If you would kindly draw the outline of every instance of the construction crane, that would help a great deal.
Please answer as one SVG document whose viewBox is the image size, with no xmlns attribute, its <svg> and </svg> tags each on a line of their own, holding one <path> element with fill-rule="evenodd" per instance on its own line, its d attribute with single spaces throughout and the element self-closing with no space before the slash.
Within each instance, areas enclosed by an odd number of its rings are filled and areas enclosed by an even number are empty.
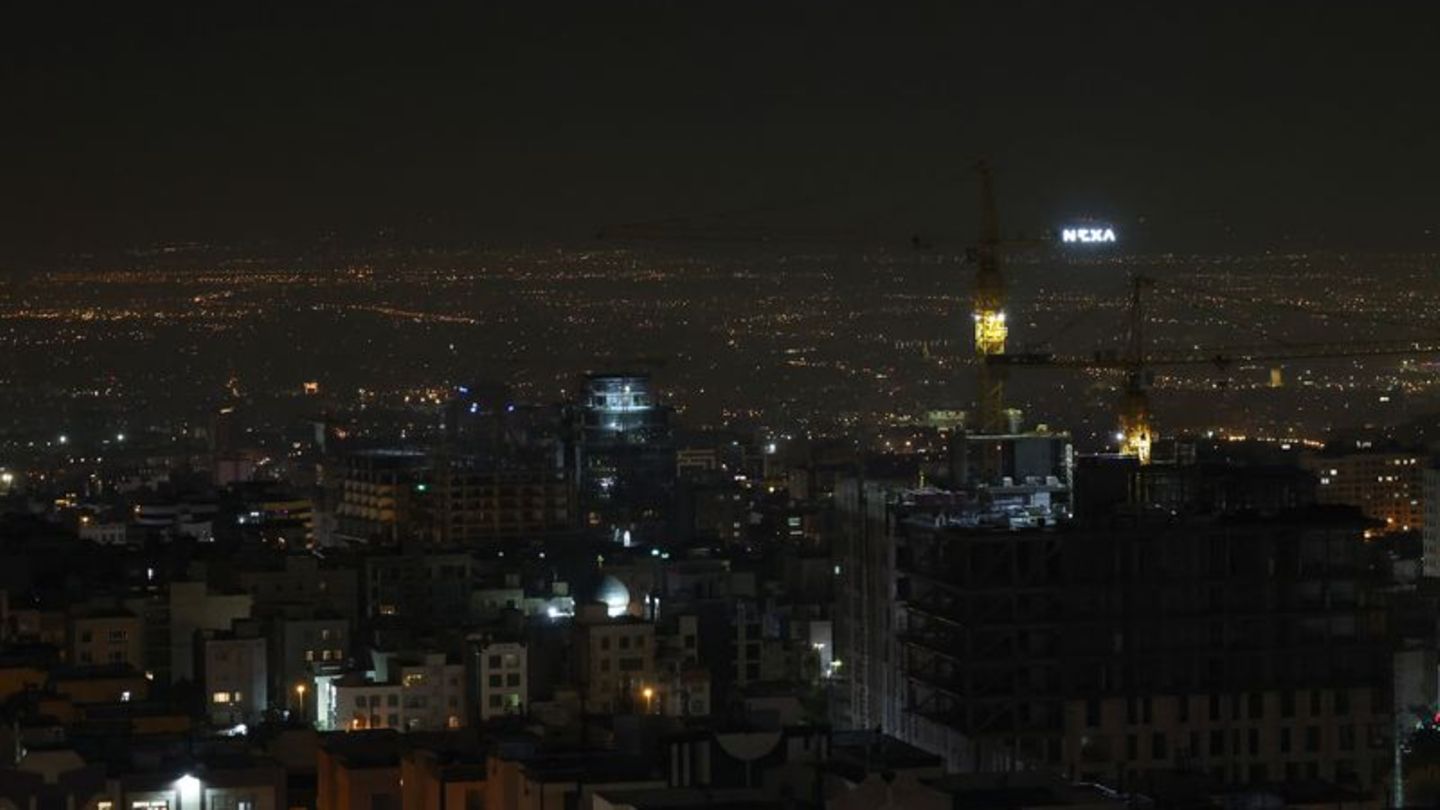
<svg viewBox="0 0 1440 810">
<path fill-rule="evenodd" d="M 1440 354 L 1440 340 L 1398 340 L 1310 343 L 1279 346 L 1230 346 L 1154 353 L 1147 350 L 1145 339 L 1144 293 L 1155 286 L 1155 279 L 1138 275 L 1132 278 L 1124 351 L 1099 351 L 1091 356 L 1066 356 L 1045 352 L 1002 353 L 985 356 L 986 364 L 999 369 L 1026 367 L 1092 369 L 1121 371 L 1126 377 L 1118 407 L 1119 432 L 1117 436 L 1122 453 L 1135 456 L 1142 465 L 1150 463 L 1152 447 L 1157 437 L 1148 393 L 1155 366 L 1209 365 L 1223 370 L 1237 364 L 1281 361 Z"/>
<path fill-rule="evenodd" d="M 970 254 L 977 267 L 972 289 L 972 315 L 974 323 L 974 348 L 976 352 L 978 425 L 980 432 L 990 434 L 1005 433 L 1005 406 L 1004 393 L 1007 371 L 1004 364 L 991 362 L 992 358 L 1003 356 L 1008 332 L 1005 309 L 1006 289 L 1000 267 L 1000 237 L 991 171 L 988 163 L 982 160 L 975 166 L 979 177 L 980 226 L 979 239 Z"/>
<path fill-rule="evenodd" d="M 1008 375 L 1008 363 L 997 359 L 1005 356 L 1008 331 L 1006 310 L 1007 290 L 1001 265 L 1002 255 L 1006 250 L 1052 246 L 1054 238 L 1001 238 L 992 172 L 988 162 L 982 159 L 975 164 L 979 191 L 980 226 L 977 242 L 967 253 L 967 261 L 977 266 L 971 292 L 972 317 L 974 324 L 974 349 L 976 357 L 976 390 L 978 417 L 975 424 L 978 434 L 998 434 L 1011 432 L 1005 398 L 1005 386 Z"/>
<path fill-rule="evenodd" d="M 1133 279 L 1131 298 L 1127 321 L 1124 367 L 1126 380 L 1119 409 L 1120 439 L 1122 451 L 1136 456 L 1142 464 L 1149 464 L 1154 439 L 1153 420 L 1151 416 L 1148 393 L 1151 374 L 1148 367 L 1144 339 L 1144 322 L 1143 293 L 1154 285 L 1154 280 L 1137 274 Z"/>
</svg>

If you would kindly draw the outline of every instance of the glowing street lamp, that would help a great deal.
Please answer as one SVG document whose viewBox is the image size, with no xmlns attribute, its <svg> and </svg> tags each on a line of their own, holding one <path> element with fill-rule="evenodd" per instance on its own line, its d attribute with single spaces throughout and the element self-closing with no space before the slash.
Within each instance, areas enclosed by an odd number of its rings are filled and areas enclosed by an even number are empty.
<svg viewBox="0 0 1440 810">
<path fill-rule="evenodd" d="M 653 699 L 655 693 L 653 687 L 646 686 L 642 691 L 642 695 L 646 701 L 646 714 L 653 713 Z"/>
<path fill-rule="evenodd" d="M 295 685 L 295 690 L 299 704 L 299 712 L 303 717 L 305 713 L 305 699 L 306 687 L 304 683 L 299 683 Z"/>
</svg>

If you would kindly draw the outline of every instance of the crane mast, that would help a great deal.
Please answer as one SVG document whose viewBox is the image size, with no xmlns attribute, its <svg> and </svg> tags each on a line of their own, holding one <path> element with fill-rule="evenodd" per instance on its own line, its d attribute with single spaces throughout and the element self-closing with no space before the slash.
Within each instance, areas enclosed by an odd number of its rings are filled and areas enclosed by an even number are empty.
<svg viewBox="0 0 1440 810">
<path fill-rule="evenodd" d="M 998 218 L 994 196 L 992 175 L 988 163 L 981 161 L 976 167 L 979 178 L 981 225 L 974 256 L 977 267 L 972 292 L 972 315 L 974 323 L 974 344 L 976 355 L 978 426 L 980 433 L 995 434 L 1006 432 L 1004 396 L 1006 369 L 990 358 L 1004 354 L 1008 331 L 1005 312 L 1006 290 L 999 263 L 1000 245 Z"/>
<path fill-rule="evenodd" d="M 1148 277 L 1137 275 L 1132 280 L 1132 289 L 1127 324 L 1126 346 L 1124 359 L 1126 380 L 1119 405 L 1119 443 L 1121 453 L 1135 456 L 1142 465 L 1150 463 L 1154 432 L 1148 394 L 1149 374 L 1145 349 L 1143 292 L 1155 283 Z"/>
</svg>

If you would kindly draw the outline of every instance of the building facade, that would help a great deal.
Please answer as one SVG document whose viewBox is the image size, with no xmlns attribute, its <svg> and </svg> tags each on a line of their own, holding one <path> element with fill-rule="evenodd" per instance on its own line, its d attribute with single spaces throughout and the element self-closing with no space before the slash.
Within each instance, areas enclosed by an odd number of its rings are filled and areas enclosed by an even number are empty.
<svg viewBox="0 0 1440 810">
<path fill-rule="evenodd" d="M 836 617 L 837 651 L 848 699 L 838 702 L 839 722 L 878 728 L 943 757 L 952 771 L 983 771 L 1046 768 L 1111 785 L 1141 788 L 1159 770 L 1193 770 L 1234 783 L 1314 776 L 1374 788 L 1393 754 L 1392 643 L 1382 611 L 1388 567 L 1376 564 L 1375 550 L 1363 540 L 1368 521 L 1351 510 L 1319 507 L 1273 516 L 1119 521 L 1102 528 L 1008 531 L 978 529 L 943 507 L 891 496 L 852 519 Z"/>
<path fill-rule="evenodd" d="M 478 701 L 475 711 L 481 721 L 487 721 L 497 717 L 523 715 L 529 705 L 528 674 L 528 651 L 526 645 L 518 641 L 477 639 L 475 653 L 478 668 L 475 693 Z"/>
<path fill-rule="evenodd" d="M 1424 477 L 1429 459 L 1423 454 L 1408 452 L 1373 452 L 1363 451 L 1340 454 L 1320 454 L 1308 460 L 1307 465 L 1318 479 L 1316 498 L 1319 503 L 1347 505 L 1355 507 L 1382 524 L 1376 531 L 1387 532 L 1422 530 L 1425 524 Z"/>
<path fill-rule="evenodd" d="M 143 624 L 139 617 L 125 610 L 107 611 L 78 611 L 71 614 L 68 628 L 69 660 L 78 666 L 124 664 L 143 671 L 145 667 L 144 655 Z"/>
<path fill-rule="evenodd" d="M 577 673 L 587 711 L 602 713 L 634 711 L 655 699 L 655 629 L 654 624 L 629 615 L 609 615 L 605 607 L 594 604 L 582 606 L 577 614 L 574 630 Z"/>
<path fill-rule="evenodd" d="M 203 677 L 206 713 L 211 724 L 221 728 L 258 722 L 269 707 L 269 693 L 266 640 L 262 637 L 240 637 L 226 633 L 206 632 L 202 637 Z"/>
</svg>

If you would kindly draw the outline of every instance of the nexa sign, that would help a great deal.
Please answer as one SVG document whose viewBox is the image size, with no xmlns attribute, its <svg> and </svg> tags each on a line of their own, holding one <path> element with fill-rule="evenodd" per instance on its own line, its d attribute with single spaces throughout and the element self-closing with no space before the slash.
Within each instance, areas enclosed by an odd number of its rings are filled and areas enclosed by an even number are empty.
<svg viewBox="0 0 1440 810">
<path fill-rule="evenodd" d="M 1066 228 L 1061 231 L 1062 243 L 1115 243 L 1117 239 L 1113 228 Z"/>
</svg>

